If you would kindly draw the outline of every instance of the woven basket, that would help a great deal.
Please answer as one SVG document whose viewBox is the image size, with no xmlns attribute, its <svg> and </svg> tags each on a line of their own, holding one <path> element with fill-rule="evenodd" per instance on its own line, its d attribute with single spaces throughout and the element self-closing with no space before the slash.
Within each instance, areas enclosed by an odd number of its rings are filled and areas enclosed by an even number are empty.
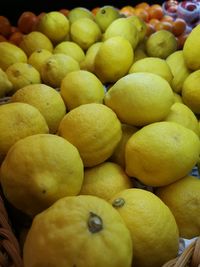
<svg viewBox="0 0 200 267">
<path fill-rule="evenodd" d="M 6 208 L 5 203 L 5 198 L 0 190 L 0 267 L 23 267 L 23 265 L 20 248 L 19 243 L 14 233 L 13 229 L 15 229 L 14 225 L 16 220 L 13 218 L 11 223 L 8 214 L 10 215 Z M 162 267 L 200 267 L 200 236 L 186 248 L 180 256 L 176 258 L 171 260 L 163 265 Z M 2 105 L 10 102 L 10 97 L 0 98 L 0 105 Z"/>
</svg>

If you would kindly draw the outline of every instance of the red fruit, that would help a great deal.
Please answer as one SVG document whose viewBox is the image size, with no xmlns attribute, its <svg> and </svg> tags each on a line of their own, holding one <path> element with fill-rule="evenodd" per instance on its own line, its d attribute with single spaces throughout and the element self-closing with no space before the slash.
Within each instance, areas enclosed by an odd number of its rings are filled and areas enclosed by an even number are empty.
<svg viewBox="0 0 200 267">
<path fill-rule="evenodd" d="M 34 30 L 35 28 L 35 26 L 38 20 L 38 18 L 34 13 L 29 11 L 26 11 L 22 13 L 19 18 L 17 24 L 19 29 L 22 33 L 27 34 Z"/>
<path fill-rule="evenodd" d="M 4 16 L 0 16 L 0 34 L 4 36 L 4 37 L 8 37 L 10 35 L 11 31 L 11 25 L 9 20 Z"/>
</svg>

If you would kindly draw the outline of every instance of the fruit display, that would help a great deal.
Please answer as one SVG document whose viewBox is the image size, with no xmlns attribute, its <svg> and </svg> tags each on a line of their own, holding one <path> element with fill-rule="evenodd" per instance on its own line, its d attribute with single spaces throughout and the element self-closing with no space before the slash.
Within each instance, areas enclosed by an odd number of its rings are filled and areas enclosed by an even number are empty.
<svg viewBox="0 0 200 267">
<path fill-rule="evenodd" d="M 16 24 L 11 23 L 6 16 L 0 16 L 0 182 L 3 194 L 11 209 L 24 218 L 19 226 L 15 227 L 16 217 L 13 224 L 20 246 L 24 267 L 161 267 L 179 255 L 181 240 L 197 238 L 200 234 L 200 51 L 200 4 L 196 1 L 182 1 L 170 0 L 160 4 L 150 4 L 145 2 L 119 7 L 112 5 L 97 6 L 91 9 L 81 6 L 37 13 L 25 10 L 18 18 Z"/>
</svg>

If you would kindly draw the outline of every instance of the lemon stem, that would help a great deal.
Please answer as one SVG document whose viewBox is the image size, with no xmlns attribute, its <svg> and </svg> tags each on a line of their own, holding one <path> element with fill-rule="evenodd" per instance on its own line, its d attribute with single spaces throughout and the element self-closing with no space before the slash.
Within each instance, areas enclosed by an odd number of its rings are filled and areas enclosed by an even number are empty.
<svg viewBox="0 0 200 267">
<path fill-rule="evenodd" d="M 90 232 L 92 233 L 96 233 L 102 230 L 103 228 L 103 222 L 101 218 L 99 216 L 92 212 L 91 211 L 89 216 L 88 223 L 88 227 Z"/>
</svg>

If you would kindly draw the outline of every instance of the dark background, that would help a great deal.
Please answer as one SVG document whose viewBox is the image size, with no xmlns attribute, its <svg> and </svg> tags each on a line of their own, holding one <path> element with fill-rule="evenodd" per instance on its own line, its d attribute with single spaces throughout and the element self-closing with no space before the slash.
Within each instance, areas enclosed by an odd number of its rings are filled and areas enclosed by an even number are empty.
<svg viewBox="0 0 200 267">
<path fill-rule="evenodd" d="M 89 9 L 90 9 L 94 8 L 98 6 L 100 7 L 104 5 L 112 5 L 116 7 L 120 8 L 127 5 L 135 6 L 138 3 L 143 2 L 143 0 L 134 0 L 130 1 L 126 0 L 113 1 L 109 0 L 106 1 L 100 0 L 91 1 L 87 0 L 83 1 L 73 0 L 69 1 L 65 0 L 0 0 L 0 15 L 3 15 L 7 17 L 15 24 L 22 12 L 27 11 L 31 11 L 37 14 L 37 15 L 42 12 L 56 11 L 57 10 L 65 8 L 67 9 L 71 9 L 78 6 L 85 7 Z M 156 0 L 152 0 L 150 1 L 145 1 L 151 4 L 161 4 L 164 2 L 162 1 Z"/>
</svg>

